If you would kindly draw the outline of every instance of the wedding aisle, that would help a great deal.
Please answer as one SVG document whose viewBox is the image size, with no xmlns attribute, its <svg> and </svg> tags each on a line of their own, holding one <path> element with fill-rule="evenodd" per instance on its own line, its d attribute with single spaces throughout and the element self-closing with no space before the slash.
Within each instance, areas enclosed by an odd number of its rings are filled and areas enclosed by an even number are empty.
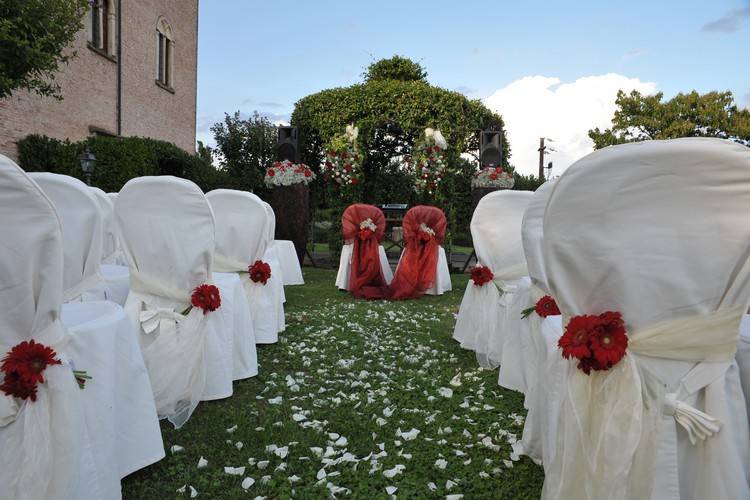
<svg viewBox="0 0 750 500">
<path fill-rule="evenodd" d="M 287 330 L 280 336 L 278 344 L 259 347 L 260 376 L 236 383 L 233 397 L 226 400 L 201 404 L 187 424 L 178 431 L 162 424 L 167 458 L 123 480 L 123 498 L 187 498 L 196 493 L 203 498 L 316 498 L 345 497 L 348 492 L 360 497 L 439 498 L 539 498 L 543 479 L 542 470 L 525 457 L 519 460 L 511 446 L 521 434 L 524 414 L 521 395 L 497 386 L 497 372 L 478 369 L 473 351 L 463 351 L 451 337 L 461 293 L 396 303 L 357 301 L 332 287 L 335 272 L 306 268 L 305 286 L 287 288 Z M 467 277 L 454 275 L 453 289 L 463 290 Z"/>
</svg>

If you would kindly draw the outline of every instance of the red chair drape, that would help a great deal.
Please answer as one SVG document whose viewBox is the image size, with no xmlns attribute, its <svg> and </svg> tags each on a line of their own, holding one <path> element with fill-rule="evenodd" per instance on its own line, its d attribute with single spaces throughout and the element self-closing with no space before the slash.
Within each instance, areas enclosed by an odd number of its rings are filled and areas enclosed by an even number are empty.
<svg viewBox="0 0 750 500">
<path fill-rule="evenodd" d="M 405 216 L 402 223 L 405 248 L 388 294 L 390 299 L 396 300 L 416 298 L 422 295 L 433 286 L 436 277 L 439 248 L 444 239 L 447 226 L 447 220 L 442 210 L 436 207 L 419 205 L 410 209 Z"/>
<path fill-rule="evenodd" d="M 380 289 L 386 285 L 382 272 L 380 261 L 379 248 L 384 236 L 385 228 L 385 218 L 382 211 L 373 205 L 363 204 L 354 204 L 347 207 L 342 216 L 342 232 L 345 243 L 353 245 L 348 286 L 349 291 L 356 297 L 374 298 L 363 292 L 364 288 Z"/>
</svg>

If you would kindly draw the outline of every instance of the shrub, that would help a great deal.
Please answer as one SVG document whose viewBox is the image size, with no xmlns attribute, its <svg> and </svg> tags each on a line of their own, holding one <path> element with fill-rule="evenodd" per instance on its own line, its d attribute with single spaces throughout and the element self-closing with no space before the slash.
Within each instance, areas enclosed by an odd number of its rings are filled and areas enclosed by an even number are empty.
<svg viewBox="0 0 750 500">
<path fill-rule="evenodd" d="M 30 135 L 18 142 L 19 156 L 19 164 L 25 171 L 46 171 L 69 175 L 86 180 L 79 163 L 78 156 L 87 149 L 96 156 L 96 166 L 90 183 L 108 192 L 117 192 L 129 180 L 136 177 L 152 175 L 173 175 L 191 180 L 197 184 L 205 191 L 223 187 L 234 187 L 229 176 L 213 167 L 205 158 L 190 154 L 170 143 L 149 138 L 133 137 L 114 137 L 96 136 L 74 143 L 38 135 Z"/>
</svg>

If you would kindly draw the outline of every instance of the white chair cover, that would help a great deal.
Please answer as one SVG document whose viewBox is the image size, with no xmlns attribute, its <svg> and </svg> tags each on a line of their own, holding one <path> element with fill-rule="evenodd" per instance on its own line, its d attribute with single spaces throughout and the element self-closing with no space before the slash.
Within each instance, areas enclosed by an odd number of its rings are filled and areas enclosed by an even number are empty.
<svg viewBox="0 0 750 500">
<path fill-rule="evenodd" d="M 227 397 L 232 394 L 233 348 L 233 334 L 224 323 L 224 316 L 216 311 L 205 314 L 198 308 L 192 308 L 186 316 L 181 313 L 189 307 L 191 293 L 199 285 L 210 282 L 214 247 L 214 220 L 212 211 L 200 188 L 190 181 L 169 176 L 136 178 L 130 181 L 120 191 L 115 207 L 115 216 L 130 274 L 131 289 L 124 309 L 140 333 L 139 340 L 150 378 L 159 415 L 168 418 L 178 429 L 186 422 L 200 400 Z"/>
<path fill-rule="evenodd" d="M 288 240 L 276 240 L 272 243 L 276 250 L 281 268 L 283 283 L 284 286 L 299 285 L 304 285 L 304 280 L 300 263 L 297 256 L 295 247 L 292 241 Z"/>
<path fill-rule="evenodd" d="M 0 317 L 0 359 L 17 343 L 32 339 L 54 348 L 63 364 L 48 366 L 44 373 L 45 383 L 39 383 L 36 401 L 15 399 L 0 392 L 0 493 L 2 497 L 23 500 L 86 498 L 103 498 L 97 493 L 106 491 L 91 452 L 91 444 L 81 409 L 84 395 L 77 385 L 68 362 L 67 342 L 69 338 L 59 318 L 64 286 L 63 269 L 63 246 L 60 222 L 51 203 L 39 187 L 7 157 L 0 155 L 0 228 L 3 234 L 0 244 L 0 302 L 9 306 Z"/>
<path fill-rule="evenodd" d="M 136 332 L 121 306 L 109 301 L 73 302 L 63 305 L 61 314 L 62 322 L 69 332 L 71 339 L 67 349 L 70 359 L 77 369 L 85 369 L 92 378 L 86 385 L 83 395 L 83 407 L 86 414 L 86 424 L 91 437 L 94 456 L 101 472 L 106 475 L 106 484 L 112 485 L 111 494 L 103 494 L 98 498 L 113 498 L 119 495 L 120 479 L 163 458 L 165 453 L 150 381 L 138 343 Z"/>
<path fill-rule="evenodd" d="M 125 264 L 116 230 L 116 226 L 114 218 L 114 201 L 109 195 L 99 188 L 95 187 L 90 187 L 96 197 L 99 204 L 100 212 L 102 219 L 102 264 L 121 265 Z"/>
<path fill-rule="evenodd" d="M 523 216 L 521 229 L 522 243 L 530 281 L 522 280 L 516 288 L 510 301 L 505 324 L 505 340 L 503 345 L 501 362 L 498 379 L 499 385 L 525 394 L 528 408 L 529 387 L 535 383 L 538 366 L 538 356 L 547 350 L 541 332 L 541 325 L 544 319 L 533 313 L 523 320 L 522 311 L 535 305 L 537 300 L 549 293 L 542 255 L 542 223 L 547 200 L 555 181 L 549 181 L 538 188 L 531 197 Z"/>
<path fill-rule="evenodd" d="M 217 223 L 217 243 L 214 261 L 216 269 L 226 272 L 239 272 L 244 273 L 241 278 L 253 322 L 255 343 L 275 343 L 278 339 L 278 318 L 276 312 L 278 296 L 275 292 L 270 281 L 266 284 L 252 282 L 247 273 L 248 268 L 257 260 L 263 260 L 270 242 L 269 237 L 270 218 L 262 200 L 252 193 L 220 189 L 208 193 L 207 198 L 211 204 L 215 214 Z M 272 278 L 275 270 L 272 268 Z"/>
<path fill-rule="evenodd" d="M 517 321 L 510 309 L 513 292 L 527 272 L 521 239 L 521 228 L 522 218 L 533 192 L 503 190 L 490 193 L 482 198 L 474 211 L 470 227 L 479 265 L 490 267 L 494 275 L 494 282 L 479 286 L 469 281 L 461 304 L 453 337 L 465 348 L 475 351 L 480 365 L 487 368 L 495 368 L 501 362 L 503 345 L 509 328 L 517 328 L 520 320 L 520 310 Z M 505 293 L 500 294 L 498 287 Z"/>
<path fill-rule="evenodd" d="M 273 244 L 275 240 L 274 236 L 276 223 L 275 214 L 271 206 L 267 202 L 263 201 L 265 207 L 269 218 L 269 225 L 268 229 L 269 235 L 269 242 L 263 260 L 271 266 L 272 270 L 272 274 L 268 284 L 273 292 L 275 311 L 275 315 L 277 323 L 277 331 L 280 332 L 284 331 L 286 327 L 285 321 L 284 304 L 286 302 L 282 276 L 280 271 L 281 267 L 275 245 Z"/>
<path fill-rule="evenodd" d="M 29 174 L 54 204 L 62 225 L 64 252 L 64 301 L 79 300 L 94 300 L 106 298 L 102 288 L 96 289 L 104 282 L 100 270 L 102 250 L 102 219 L 98 201 L 92 190 L 85 184 L 79 180 L 69 176 L 45 172 L 34 172 Z"/>
<path fill-rule="evenodd" d="M 746 403 L 748 415 L 750 415 L 750 314 L 745 314 L 740 329 L 740 336 L 736 358 L 740 371 L 741 381 Z"/>
<path fill-rule="evenodd" d="M 624 317 L 629 337 L 628 353 L 612 370 L 586 375 L 559 355 L 550 359 L 562 366 L 554 375 L 564 378 L 564 399 L 558 418 L 556 449 L 546 469 L 543 497 L 564 499 L 647 498 L 669 499 L 750 498 L 748 419 L 735 357 L 740 321 L 750 298 L 750 149 L 725 140 L 690 138 L 666 141 L 650 141 L 606 148 L 587 156 L 569 168 L 552 189 L 544 219 L 544 258 L 550 289 L 565 317 L 619 310 Z"/>
<path fill-rule="evenodd" d="M 341 290 L 348 290 L 352 254 L 353 250 L 353 244 L 344 244 L 342 247 L 339 266 L 336 279 L 336 286 Z M 393 272 L 382 244 L 379 249 L 379 257 L 381 269 L 386 284 L 390 284 L 393 278 Z M 447 281 L 450 282 L 450 276 Z"/>
</svg>

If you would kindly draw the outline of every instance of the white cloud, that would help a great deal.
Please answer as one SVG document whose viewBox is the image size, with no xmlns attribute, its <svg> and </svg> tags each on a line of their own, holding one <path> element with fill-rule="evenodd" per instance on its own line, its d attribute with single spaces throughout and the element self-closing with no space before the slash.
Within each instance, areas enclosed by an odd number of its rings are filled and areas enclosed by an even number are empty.
<svg viewBox="0 0 750 500">
<path fill-rule="evenodd" d="M 553 175 L 559 175 L 572 163 L 593 150 L 593 143 L 587 134 L 589 129 L 596 127 L 605 128 L 610 126 L 615 109 L 616 92 L 621 89 L 627 92 L 635 90 L 648 94 L 656 92 L 656 84 L 617 74 L 609 74 L 583 77 L 569 83 L 564 83 L 557 77 L 528 76 L 515 81 L 484 99 L 486 105 L 503 116 L 512 153 L 511 162 L 521 174 L 538 173 L 538 150 L 540 136 L 554 139 L 549 145 L 556 150 L 548 156 L 545 162 L 554 161 Z"/>
</svg>

